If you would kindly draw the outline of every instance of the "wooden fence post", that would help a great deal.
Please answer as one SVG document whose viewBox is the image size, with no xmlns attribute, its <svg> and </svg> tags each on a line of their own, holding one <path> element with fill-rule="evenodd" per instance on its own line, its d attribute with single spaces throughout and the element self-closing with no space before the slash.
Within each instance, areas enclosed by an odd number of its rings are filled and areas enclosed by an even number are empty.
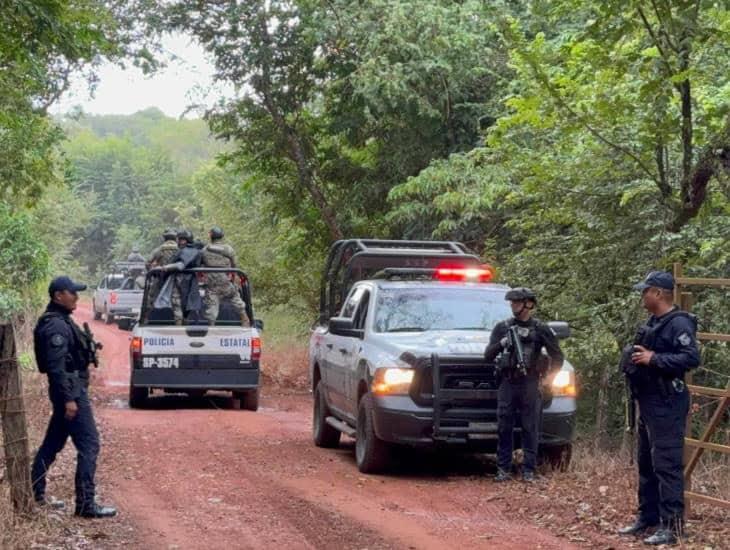
<svg viewBox="0 0 730 550">
<path fill-rule="evenodd" d="M 17 359 L 14 332 L 12 323 L 0 324 L 0 414 L 2 426 L 4 450 L 11 501 L 16 512 L 29 514 L 32 510 L 32 498 L 27 428 L 19 366 Z"/>
</svg>

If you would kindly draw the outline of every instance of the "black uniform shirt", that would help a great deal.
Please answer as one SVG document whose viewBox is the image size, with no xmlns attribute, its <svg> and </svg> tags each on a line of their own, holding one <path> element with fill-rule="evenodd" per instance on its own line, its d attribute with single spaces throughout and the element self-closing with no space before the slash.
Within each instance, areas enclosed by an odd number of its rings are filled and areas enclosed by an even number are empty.
<svg viewBox="0 0 730 550">
<path fill-rule="evenodd" d="M 49 389 L 52 400 L 66 402 L 73 401 L 79 397 L 84 386 L 88 381 L 88 366 L 83 358 L 82 348 L 77 331 L 80 332 L 71 319 L 70 312 L 61 306 L 54 303 L 49 303 L 44 314 L 40 318 L 34 330 L 34 348 L 39 369 L 47 374 L 49 378 Z"/>
<path fill-rule="evenodd" d="M 655 352 L 649 365 L 649 375 L 655 373 L 668 378 L 683 378 L 685 371 L 698 366 L 700 362 L 699 352 L 696 341 L 696 319 L 688 314 L 680 312 L 665 323 L 653 337 L 650 349 Z M 662 317 L 651 316 L 646 324 L 649 329 L 658 325 L 668 316 L 678 312 L 676 307 Z"/>
<path fill-rule="evenodd" d="M 485 357 L 488 362 L 493 362 L 503 349 L 501 341 L 508 336 L 509 328 L 514 324 L 520 329 L 527 329 L 529 335 L 521 338 L 525 349 L 527 366 L 532 372 L 536 372 L 543 347 L 545 348 L 552 362 L 553 369 L 561 368 L 564 358 L 556 336 L 550 327 L 536 319 L 532 318 L 527 321 L 522 321 L 512 318 L 496 324 L 490 335 L 490 340 L 485 352 Z"/>
</svg>

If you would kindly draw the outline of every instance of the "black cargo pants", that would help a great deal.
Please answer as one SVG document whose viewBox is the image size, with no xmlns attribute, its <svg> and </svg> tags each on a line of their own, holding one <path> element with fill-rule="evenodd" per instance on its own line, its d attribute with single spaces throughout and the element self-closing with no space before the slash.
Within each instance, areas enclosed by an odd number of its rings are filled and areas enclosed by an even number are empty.
<svg viewBox="0 0 730 550">
<path fill-rule="evenodd" d="M 75 482 L 77 508 L 83 508 L 93 505 L 95 496 L 95 484 L 94 480 L 99 449 L 99 437 L 87 391 L 84 389 L 77 400 L 78 412 L 72 420 L 65 419 L 65 403 L 58 399 L 52 399 L 53 411 L 45 437 L 35 457 L 31 471 L 34 496 L 38 500 L 45 498 L 47 472 L 57 455 L 64 447 L 70 436 L 78 452 Z"/>
<path fill-rule="evenodd" d="M 665 397 L 655 393 L 639 396 L 638 451 L 639 485 L 638 489 L 639 517 L 650 523 L 661 523 L 669 528 L 681 524 L 684 512 L 683 450 L 685 431 L 685 424 L 689 406 L 689 395 L 687 389 L 679 393 L 670 388 L 669 396 Z"/>
<path fill-rule="evenodd" d="M 520 420 L 522 447 L 524 455 L 523 470 L 534 472 L 536 465 L 536 458 L 538 445 L 540 409 L 542 401 L 539 389 L 539 380 L 534 375 L 511 380 L 507 377 L 502 378 L 498 391 L 498 449 L 497 456 L 499 469 L 507 472 L 511 471 L 514 442 L 514 436 L 513 432 L 516 418 Z"/>
</svg>

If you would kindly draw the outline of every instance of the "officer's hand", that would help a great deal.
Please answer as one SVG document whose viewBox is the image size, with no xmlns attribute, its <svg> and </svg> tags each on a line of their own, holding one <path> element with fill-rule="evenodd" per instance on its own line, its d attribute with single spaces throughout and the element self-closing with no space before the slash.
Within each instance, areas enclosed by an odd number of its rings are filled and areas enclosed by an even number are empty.
<svg viewBox="0 0 730 550">
<path fill-rule="evenodd" d="M 500 344 L 503 349 L 507 349 L 509 346 L 509 339 L 508 337 L 504 337 L 500 340 Z"/>
<path fill-rule="evenodd" d="M 654 355 L 653 351 L 648 350 L 642 346 L 635 346 L 631 356 L 632 363 L 642 365 L 649 365 Z"/>
<path fill-rule="evenodd" d="M 74 401 L 69 401 L 65 403 L 65 417 L 68 421 L 74 419 L 78 412 L 78 404 Z"/>
</svg>

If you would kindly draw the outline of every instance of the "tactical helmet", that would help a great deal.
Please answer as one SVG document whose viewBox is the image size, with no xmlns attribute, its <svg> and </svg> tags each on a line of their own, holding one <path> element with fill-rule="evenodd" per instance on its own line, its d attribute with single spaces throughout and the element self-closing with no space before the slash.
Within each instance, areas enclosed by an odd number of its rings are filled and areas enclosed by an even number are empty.
<svg viewBox="0 0 730 550">
<path fill-rule="evenodd" d="M 182 229 L 184 230 L 179 230 L 176 235 L 178 240 L 182 239 L 186 240 L 191 245 L 194 241 L 194 237 L 191 231 L 190 230 Z"/>
<path fill-rule="evenodd" d="M 212 240 L 218 240 L 223 238 L 224 237 L 224 233 L 222 229 L 218 226 L 214 226 L 214 227 L 210 229 L 209 235 Z"/>
<path fill-rule="evenodd" d="M 164 240 L 173 240 L 177 238 L 177 231 L 171 228 L 167 228 L 163 233 L 163 236 L 162 234 Z"/>
<path fill-rule="evenodd" d="M 526 287 L 519 287 L 512 289 L 506 293 L 505 298 L 508 301 L 521 301 L 530 300 L 537 303 L 537 298 L 534 292 L 530 289 Z"/>
<path fill-rule="evenodd" d="M 139 246 L 135 245 L 131 248 L 132 253 L 139 253 Z"/>
</svg>

